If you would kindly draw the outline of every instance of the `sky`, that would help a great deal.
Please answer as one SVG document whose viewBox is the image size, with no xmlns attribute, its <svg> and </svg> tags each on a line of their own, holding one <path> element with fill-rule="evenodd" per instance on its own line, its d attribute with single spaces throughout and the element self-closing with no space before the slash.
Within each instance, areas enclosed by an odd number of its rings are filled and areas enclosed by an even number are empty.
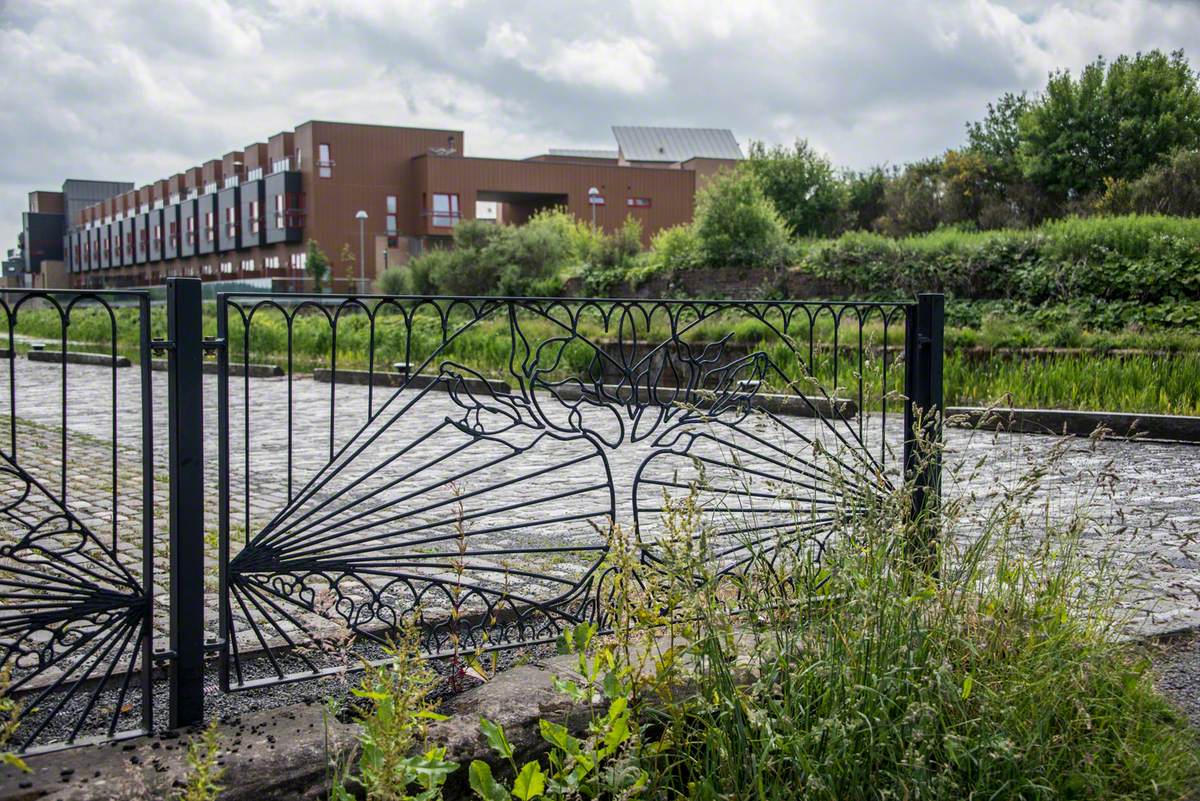
<svg viewBox="0 0 1200 801">
<path fill-rule="evenodd" d="M 464 129 L 467 156 L 526 157 L 554 147 L 613 147 L 611 125 L 729 127 L 744 146 L 751 140 L 788 143 L 803 137 L 840 167 L 901 164 L 962 144 L 965 124 L 1005 91 L 1038 90 L 1054 68 L 1077 70 L 1095 58 L 1152 49 L 1200 48 L 1200 1 L 1112 0 L 1105 2 L 842 0 L 606 0 L 469 2 L 465 0 L 269 0 L 241 3 L 218 0 L 0 0 L 0 253 L 15 245 L 29 190 L 57 190 L 67 177 L 151 182 L 312 119 Z"/>
</svg>

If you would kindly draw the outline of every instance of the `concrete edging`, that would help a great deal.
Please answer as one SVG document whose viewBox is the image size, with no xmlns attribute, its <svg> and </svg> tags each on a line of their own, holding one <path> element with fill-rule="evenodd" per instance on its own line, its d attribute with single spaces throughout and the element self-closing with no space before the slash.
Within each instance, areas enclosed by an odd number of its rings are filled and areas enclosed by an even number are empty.
<svg viewBox="0 0 1200 801">
<path fill-rule="evenodd" d="M 133 362 L 127 357 L 104 354 L 85 352 L 36 350 L 29 350 L 25 357 L 30 361 L 52 363 L 71 363 L 98 366 L 124 368 L 131 367 Z"/>
<path fill-rule="evenodd" d="M 1090 436 L 1100 428 L 1108 429 L 1109 436 L 1191 443 L 1200 443 L 1200 417 L 1129 413 L 1044 409 L 957 407 L 947 407 L 946 412 L 946 424 L 956 427 L 998 430 L 1019 433 Z"/>
</svg>

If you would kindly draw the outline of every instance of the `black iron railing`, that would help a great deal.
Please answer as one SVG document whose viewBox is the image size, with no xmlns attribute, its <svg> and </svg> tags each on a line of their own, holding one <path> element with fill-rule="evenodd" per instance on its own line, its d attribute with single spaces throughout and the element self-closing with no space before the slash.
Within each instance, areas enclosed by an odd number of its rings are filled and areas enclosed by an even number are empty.
<svg viewBox="0 0 1200 801">
<path fill-rule="evenodd" d="M 442 656 L 546 642 L 581 620 L 602 623 L 612 526 L 637 531 L 645 563 L 655 566 L 673 497 L 687 495 L 705 517 L 705 534 L 718 574 L 738 571 L 753 553 L 783 551 L 820 559 L 838 510 L 868 504 L 904 479 L 921 482 L 919 515 L 936 504 L 936 464 L 918 462 L 909 445 L 925 417 L 913 414 L 906 396 L 930 406 L 940 405 L 940 296 L 922 296 L 917 303 L 641 300 L 221 293 L 206 307 L 196 279 L 169 280 L 165 338 L 151 339 L 149 296 L 123 292 L 137 303 L 141 405 L 117 402 L 128 391 L 114 375 L 112 413 L 141 412 L 142 496 L 114 491 L 103 506 L 116 522 L 104 543 L 90 521 L 55 526 L 55 551 L 35 558 L 54 562 L 72 588 L 48 593 L 29 582 L 0 613 L 0 635 L 19 699 L 40 682 L 47 693 L 22 706 L 21 747 L 116 733 L 120 726 L 100 726 L 99 709 L 131 716 L 130 698 L 142 714 L 137 731 L 150 727 L 156 661 L 168 667 L 162 690 L 172 726 L 202 720 L 206 656 L 216 655 L 221 688 L 231 691 L 327 675 L 378 657 L 398 626 L 415 621 L 428 654 Z M 36 489 L 47 495 L 43 517 L 73 521 L 69 451 L 80 431 L 65 410 L 45 430 L 62 458 L 37 463 L 16 449 L 27 416 L 17 396 L 41 397 L 46 382 L 18 380 L 16 308 L 10 299 L 9 409 L 11 446 L 2 455 L 18 482 L 0 540 L 0 578 L 6 588 L 45 528 L 22 510 Z M 165 469 L 171 489 L 167 513 L 155 508 L 150 349 L 168 353 Z M 108 629 L 80 555 L 115 566 L 103 598 L 121 622 L 113 654 L 74 649 L 81 630 Z M 61 349 L 69 349 L 71 304 L 113 305 L 99 293 L 26 294 L 62 310 Z M 157 625 L 162 647 L 152 651 L 154 557 L 169 573 L 170 602 Z M 130 571 L 134 543 L 120 546 L 118 521 L 141 515 L 140 568 Z M 56 626 L 76 639 L 34 647 L 32 633 Z M 110 439 L 114 461 L 130 437 L 114 422 Z M 112 315 L 114 358 L 122 329 Z M 153 537 L 156 519 L 165 519 L 166 537 Z M 41 472 L 57 479 L 50 498 Z M 56 673 L 73 658 L 77 672 Z"/>
</svg>

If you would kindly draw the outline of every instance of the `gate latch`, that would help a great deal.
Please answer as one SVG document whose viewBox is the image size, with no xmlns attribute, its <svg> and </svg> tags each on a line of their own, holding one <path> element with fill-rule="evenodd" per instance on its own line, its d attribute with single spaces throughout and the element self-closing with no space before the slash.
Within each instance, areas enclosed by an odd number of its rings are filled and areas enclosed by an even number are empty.
<svg viewBox="0 0 1200 801">
<path fill-rule="evenodd" d="M 175 348 L 175 344 L 173 340 L 151 340 L 149 346 L 152 351 L 173 351 Z"/>
</svg>

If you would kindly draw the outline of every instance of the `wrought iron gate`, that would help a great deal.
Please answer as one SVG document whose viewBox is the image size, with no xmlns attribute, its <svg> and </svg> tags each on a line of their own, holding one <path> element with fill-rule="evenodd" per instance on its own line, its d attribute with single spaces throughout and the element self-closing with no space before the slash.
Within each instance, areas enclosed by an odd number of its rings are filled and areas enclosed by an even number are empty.
<svg viewBox="0 0 1200 801">
<path fill-rule="evenodd" d="M 113 650 L 137 655 L 124 671 L 92 655 L 80 656 L 78 696 L 104 677 L 72 726 L 32 724 L 34 709 L 48 722 L 64 717 L 73 704 L 22 704 L 22 746 L 75 739 L 92 729 L 114 683 L 135 684 L 141 731 L 150 728 L 156 691 L 173 726 L 202 720 L 206 656 L 217 655 L 215 677 L 226 692 L 340 672 L 350 662 L 377 657 L 399 623 L 416 620 L 427 653 L 440 656 L 547 642 L 575 622 L 600 618 L 608 534 L 614 524 L 638 530 L 646 563 L 653 565 L 667 497 L 689 493 L 709 518 L 712 553 L 720 571 L 736 571 L 754 550 L 789 549 L 820 559 L 835 507 L 868 500 L 912 472 L 913 407 L 940 407 L 941 296 L 921 296 L 916 303 L 451 298 L 224 293 L 217 296 L 207 339 L 199 280 L 169 279 L 165 339 L 152 340 L 149 298 L 123 292 L 137 304 L 142 426 L 141 568 L 116 592 L 51 591 L 13 577 L 21 559 L 57 563 L 67 582 L 76 580 L 80 554 L 119 565 L 126 553 L 71 516 L 66 477 L 55 495 L 18 464 L 14 330 L 18 303 L 9 305 L 10 449 L 2 451 L 6 466 L 65 521 L 51 536 L 33 520 L 27 538 L 0 546 L 0 587 L 20 587 L 22 602 L 0 610 L 0 637 L 14 670 L 13 697 L 26 698 L 30 682 L 50 682 L 48 698 L 73 679 L 51 679 L 64 646 L 31 646 L 33 632 L 55 625 L 72 633 L 108 613 L 130 637 Z M 155 516 L 151 360 L 152 348 L 168 352 L 165 468 L 170 485 L 169 514 Z M 152 653 L 154 554 L 166 547 L 171 600 L 158 624 L 160 647 Z M 62 350 L 67 351 L 70 304 L 101 303 L 104 293 L 23 293 L 63 309 Z M 914 479 L 936 499 L 937 464 L 924 464 Z M 23 519 L 22 500 L 7 509 L 10 527 Z M 112 315 L 114 365 L 123 320 Z M 65 455 L 68 441 L 65 404 L 59 441 Z M 81 544 L 73 550 L 64 533 L 78 530 Z M 155 663 L 167 666 L 167 680 L 156 682 Z M 112 519 L 125 516 L 114 491 Z"/>
</svg>

